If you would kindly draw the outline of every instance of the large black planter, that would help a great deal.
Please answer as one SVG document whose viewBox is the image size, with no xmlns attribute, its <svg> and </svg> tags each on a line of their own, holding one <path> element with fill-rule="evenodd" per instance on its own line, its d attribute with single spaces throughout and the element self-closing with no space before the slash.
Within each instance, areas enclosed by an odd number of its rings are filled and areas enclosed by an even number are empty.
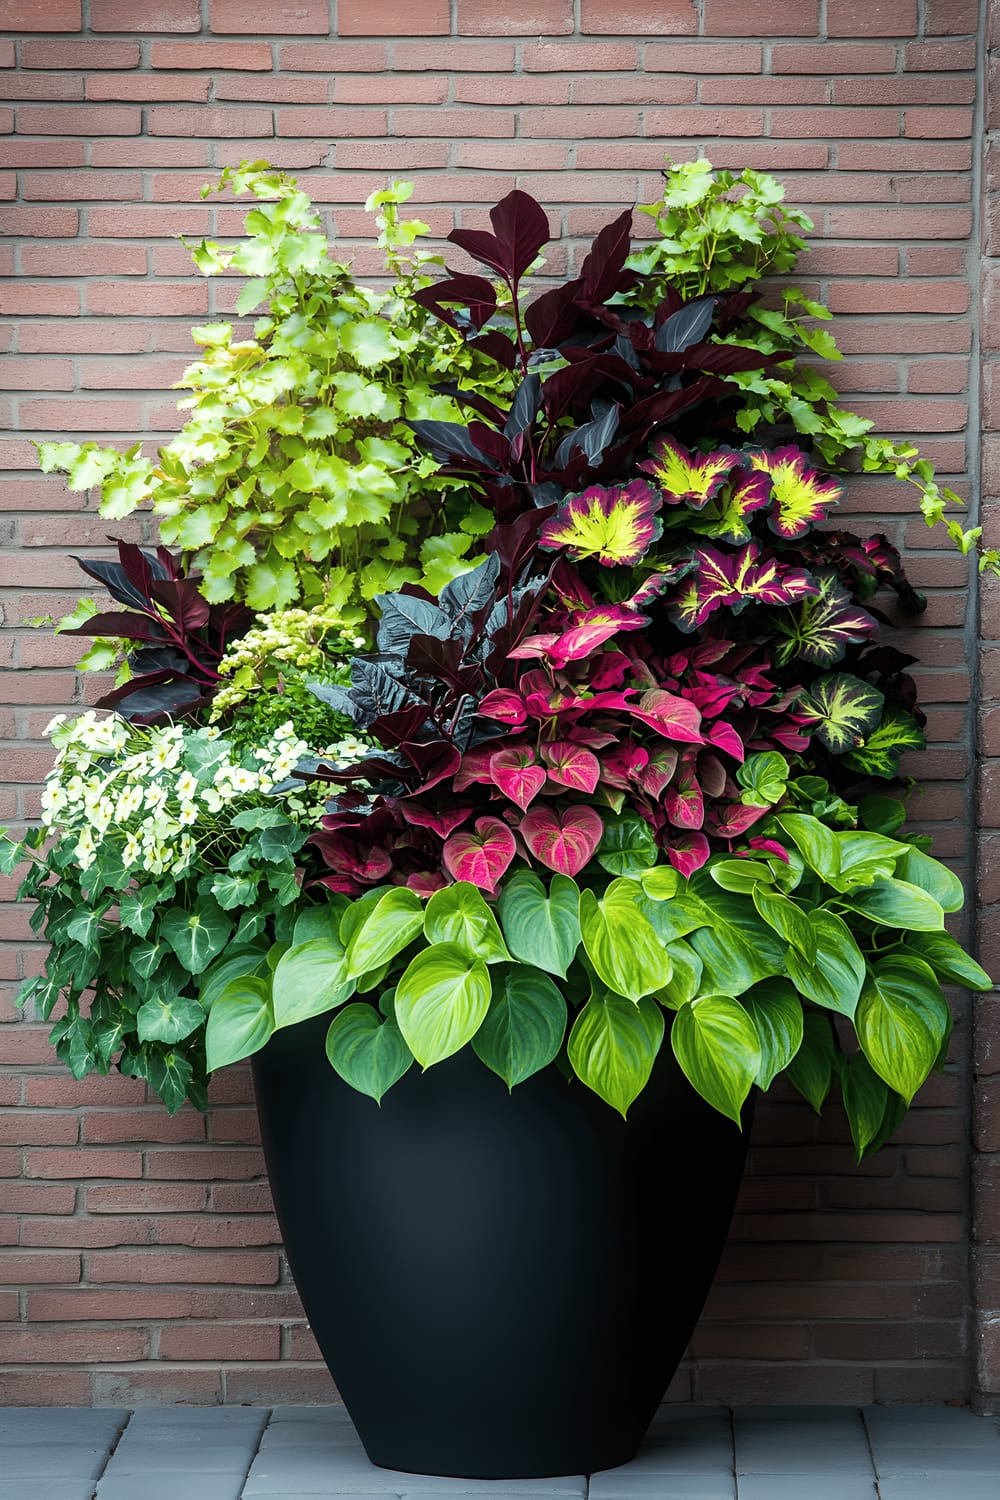
<svg viewBox="0 0 1000 1500">
<path fill-rule="evenodd" d="M 253 1061 L 257 1103 L 272 1189 L 290 1266 L 315 1336 L 373 1464 L 411 1472 L 482 1478 L 515 1478 L 591 1472 L 623 1464 L 633 1456 L 690 1338 L 722 1251 L 743 1167 L 746 1137 L 705 1104 L 687 1084 L 665 1042 L 650 1084 L 624 1121 L 588 1090 L 551 1068 L 509 1091 L 468 1049 L 423 1074 L 414 1066 L 378 1105 L 344 1085 L 324 1057 L 325 1017 L 278 1032 Z"/>
</svg>

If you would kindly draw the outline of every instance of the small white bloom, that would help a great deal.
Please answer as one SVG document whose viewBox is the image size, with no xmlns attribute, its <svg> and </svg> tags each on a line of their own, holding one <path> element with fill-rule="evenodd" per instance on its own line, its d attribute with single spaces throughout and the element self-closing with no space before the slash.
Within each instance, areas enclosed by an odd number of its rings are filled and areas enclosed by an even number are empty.
<svg viewBox="0 0 1000 1500">
<path fill-rule="evenodd" d="M 218 790 L 211 788 L 206 788 L 203 793 L 201 800 L 206 810 L 212 813 L 218 813 L 223 806 L 223 799 Z"/>
<path fill-rule="evenodd" d="M 122 851 L 122 858 L 125 866 L 129 867 L 138 861 L 142 853 L 142 846 L 135 834 L 129 833 L 126 838 L 125 844 Z"/>
<path fill-rule="evenodd" d="M 140 785 L 130 784 L 120 793 L 116 805 L 116 815 L 119 820 L 125 821 L 136 813 L 142 808 L 144 800 L 144 790 Z"/>
<path fill-rule="evenodd" d="M 90 829 L 83 829 L 77 840 L 75 852 L 81 869 L 86 870 L 92 865 L 96 856 L 96 847 Z"/>
<path fill-rule="evenodd" d="M 190 771 L 185 771 L 176 781 L 174 790 L 179 799 L 183 802 L 187 802 L 194 798 L 198 790 L 198 780 Z"/>
<path fill-rule="evenodd" d="M 231 783 L 236 793 L 247 794 L 257 789 L 259 784 L 259 774 L 240 767 L 233 767 L 231 773 Z"/>
<path fill-rule="evenodd" d="M 62 714 L 56 714 L 45 727 L 43 733 L 45 737 L 51 736 L 60 726 L 66 722 L 67 715 Z"/>
<path fill-rule="evenodd" d="M 181 803 L 177 821 L 179 825 L 189 826 L 195 823 L 198 817 L 198 810 L 194 802 L 186 801 Z"/>
</svg>

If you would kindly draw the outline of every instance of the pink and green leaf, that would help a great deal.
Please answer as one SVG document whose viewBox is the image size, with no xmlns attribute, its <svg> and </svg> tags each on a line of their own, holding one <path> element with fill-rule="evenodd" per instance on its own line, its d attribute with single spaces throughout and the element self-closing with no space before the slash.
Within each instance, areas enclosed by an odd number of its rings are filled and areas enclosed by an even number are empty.
<svg viewBox="0 0 1000 1500">
<path fill-rule="evenodd" d="M 644 481 L 636 480 L 623 487 L 611 488 L 592 486 L 579 495 L 571 496 L 556 515 L 546 522 L 539 533 L 539 546 L 551 550 L 565 548 L 574 556 L 594 559 L 604 566 L 632 565 L 638 562 L 649 547 L 662 534 L 662 524 L 657 515 L 662 505 L 662 496 Z"/>
<path fill-rule="evenodd" d="M 670 863 L 685 879 L 691 876 L 707 862 L 711 852 L 708 840 L 701 831 L 692 831 L 685 834 L 680 833 L 672 835 L 666 849 L 667 856 Z"/>
<path fill-rule="evenodd" d="M 546 770 L 534 763 L 534 754 L 530 746 L 515 746 L 496 751 L 490 758 L 489 767 L 492 780 L 502 793 L 524 812 L 546 784 Z"/>
<path fill-rule="evenodd" d="M 665 689 L 653 688 L 644 693 L 637 704 L 628 708 L 630 714 L 668 739 L 687 743 L 700 744 L 705 741 L 701 729 L 701 715 L 696 706 L 687 699 Z"/>
<path fill-rule="evenodd" d="M 519 831 L 530 853 L 550 870 L 574 877 L 592 858 L 603 835 L 603 823 L 599 813 L 593 807 L 582 805 L 567 808 L 560 813 L 555 808 L 546 806 L 531 809 L 522 820 Z"/>
<path fill-rule="evenodd" d="M 774 556 L 762 554 L 758 543 L 752 542 L 738 552 L 722 552 L 705 543 L 694 550 L 699 569 L 692 579 L 686 580 L 671 609 L 671 617 L 680 628 L 688 632 L 701 626 L 714 611 L 723 605 L 739 613 L 747 604 L 786 605 L 816 594 L 818 589 L 814 579 L 803 569 L 786 567 Z"/>
<path fill-rule="evenodd" d="M 541 755 L 547 766 L 549 778 L 559 785 L 589 794 L 594 793 L 600 774 L 600 763 L 592 752 L 570 741 L 557 741 L 541 744 Z"/>
<path fill-rule="evenodd" d="M 442 855 L 444 866 L 455 881 L 466 881 L 490 893 L 495 893 L 496 885 L 515 857 L 516 847 L 514 835 L 509 826 L 497 818 L 487 816 L 477 819 L 474 830 L 463 830 L 452 834 L 444 844 Z"/>
</svg>

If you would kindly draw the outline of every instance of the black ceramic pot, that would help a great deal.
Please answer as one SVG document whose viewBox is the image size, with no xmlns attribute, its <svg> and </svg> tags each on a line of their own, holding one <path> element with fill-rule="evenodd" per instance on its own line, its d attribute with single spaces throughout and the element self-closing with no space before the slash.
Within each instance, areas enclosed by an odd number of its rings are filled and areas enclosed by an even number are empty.
<svg viewBox="0 0 1000 1500">
<path fill-rule="evenodd" d="M 625 1463 L 633 1456 L 687 1345 L 722 1252 L 743 1167 L 747 1139 L 691 1090 L 665 1042 L 649 1085 L 624 1120 L 588 1090 L 550 1067 L 510 1092 L 468 1049 L 423 1073 L 415 1066 L 377 1103 L 344 1085 L 324 1057 L 327 1016 L 277 1032 L 253 1063 L 257 1101 L 272 1190 L 290 1264 L 311 1327 L 371 1461 L 388 1469 L 471 1478 L 522 1478 L 593 1472 Z"/>
</svg>

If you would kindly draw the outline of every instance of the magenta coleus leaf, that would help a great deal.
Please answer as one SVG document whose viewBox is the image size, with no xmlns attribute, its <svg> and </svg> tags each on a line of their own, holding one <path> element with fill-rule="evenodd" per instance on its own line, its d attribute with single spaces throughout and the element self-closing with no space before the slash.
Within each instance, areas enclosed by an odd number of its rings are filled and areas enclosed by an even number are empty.
<svg viewBox="0 0 1000 1500">
<path fill-rule="evenodd" d="M 724 605 L 738 612 L 748 604 L 786 605 L 816 594 L 818 590 L 815 580 L 803 569 L 785 567 L 775 556 L 761 554 L 759 544 L 752 542 L 738 552 L 723 552 L 705 543 L 694 550 L 698 565 L 698 572 L 683 584 L 670 612 L 671 616 L 682 630 L 691 631 L 700 627 L 715 610 Z"/>
<path fill-rule="evenodd" d="M 662 504 L 662 496 L 643 480 L 636 480 L 623 487 L 611 488 L 592 486 L 579 495 L 571 496 L 562 506 L 557 515 L 544 523 L 538 536 L 539 546 L 551 550 L 565 548 L 574 556 L 594 559 L 604 566 L 636 564 L 649 547 L 662 534 L 662 524 L 656 515 Z"/>
<path fill-rule="evenodd" d="M 647 764 L 640 772 L 637 779 L 640 789 L 653 798 L 659 799 L 675 774 L 678 761 L 678 751 L 671 745 L 660 745 L 650 751 Z"/>
<path fill-rule="evenodd" d="M 600 780 L 607 786 L 626 790 L 642 775 L 650 760 L 650 754 L 643 746 L 620 743 L 600 760 Z"/>
<path fill-rule="evenodd" d="M 770 811 L 769 806 L 735 803 L 713 807 L 708 819 L 711 832 L 719 837 L 730 839 L 740 836 Z"/>
<path fill-rule="evenodd" d="M 745 757 L 745 751 L 742 739 L 732 726 L 722 721 L 714 721 L 707 731 L 707 740 L 718 749 L 722 750 L 742 763 Z"/>
<path fill-rule="evenodd" d="M 701 829 L 705 819 L 705 809 L 703 792 L 692 766 L 663 793 L 663 804 L 670 823 L 676 828 L 692 831 Z"/>
<path fill-rule="evenodd" d="M 498 688 L 485 695 L 480 703 L 478 712 L 481 716 L 504 723 L 520 725 L 524 722 L 528 716 L 523 698 L 519 693 L 509 689 Z"/>
<path fill-rule="evenodd" d="M 439 890 L 444 888 L 448 883 L 443 875 L 439 872 L 417 872 L 409 876 L 406 881 L 406 886 L 423 898 L 429 897 Z"/>
<path fill-rule="evenodd" d="M 639 465 L 640 469 L 654 477 L 669 504 L 685 502 L 693 509 L 699 509 L 716 496 L 731 471 L 740 465 L 742 456 L 727 447 L 705 454 L 692 453 L 670 437 L 662 437 L 657 441 L 649 459 Z"/>
<path fill-rule="evenodd" d="M 491 778 L 500 791 L 524 812 L 546 784 L 546 770 L 534 763 L 534 753 L 530 746 L 513 746 L 493 752 L 489 763 Z"/>
<path fill-rule="evenodd" d="M 710 854 L 710 845 L 704 834 L 698 831 L 693 831 L 686 834 L 673 834 L 666 848 L 667 857 L 671 865 L 686 877 L 690 877 L 707 862 Z"/>
<path fill-rule="evenodd" d="M 668 739 L 689 743 L 701 744 L 705 740 L 701 730 L 701 714 L 695 705 L 688 700 L 665 689 L 653 688 L 644 693 L 637 704 L 628 708 L 629 713 Z"/>
<path fill-rule="evenodd" d="M 766 473 L 770 478 L 772 489 L 772 501 L 768 524 L 784 540 L 794 540 L 804 535 L 814 523 L 825 518 L 827 509 L 841 498 L 844 489 L 835 480 L 814 467 L 807 456 L 794 446 L 786 446 L 772 450 L 751 450 L 747 456 L 753 468 Z"/>
<path fill-rule="evenodd" d="M 770 503 L 772 491 L 770 476 L 765 472 L 749 469 L 739 468 L 733 470 L 717 495 L 697 518 L 693 517 L 691 523 L 696 530 L 735 543 L 750 541 L 752 534 L 747 518 L 757 511 L 764 509 Z"/>
<path fill-rule="evenodd" d="M 519 831 L 530 853 L 543 864 L 557 873 L 575 876 L 592 858 L 603 835 L 603 821 L 595 808 L 583 805 L 566 808 L 561 813 L 552 807 L 537 807 L 529 811 L 521 822 Z"/>
<path fill-rule="evenodd" d="M 462 830 L 452 834 L 444 844 L 442 858 L 445 867 L 454 880 L 468 882 L 491 893 L 495 893 L 496 885 L 515 857 L 516 843 L 511 829 L 498 818 L 486 816 L 477 819 L 473 830 Z"/>
<path fill-rule="evenodd" d="M 541 755 L 547 766 L 550 779 L 563 786 L 589 794 L 595 790 L 600 774 L 600 763 L 592 752 L 569 740 L 541 744 Z"/>
</svg>

